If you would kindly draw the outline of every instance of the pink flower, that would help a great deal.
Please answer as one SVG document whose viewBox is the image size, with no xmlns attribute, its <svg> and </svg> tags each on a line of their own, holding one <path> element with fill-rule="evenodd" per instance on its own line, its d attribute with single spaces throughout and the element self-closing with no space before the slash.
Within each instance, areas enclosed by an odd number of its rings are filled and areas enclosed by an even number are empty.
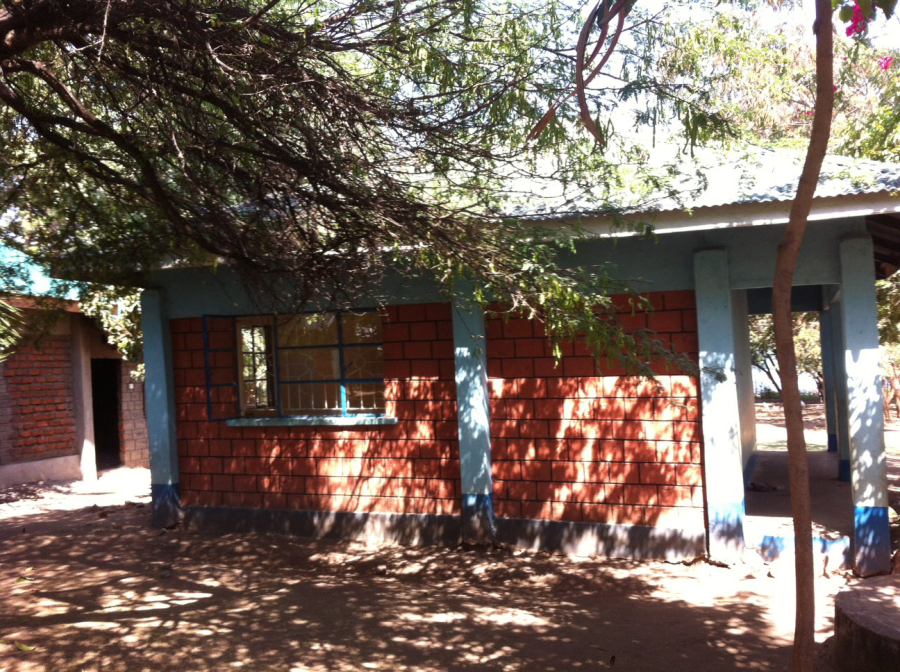
<svg viewBox="0 0 900 672">
<path fill-rule="evenodd" d="M 880 57 L 878 60 L 878 64 L 881 69 L 886 71 L 891 67 L 893 60 L 893 56 L 888 56 L 886 57 Z"/>
<path fill-rule="evenodd" d="M 846 33 L 847 37 L 861 33 L 867 29 L 867 24 L 870 18 L 864 15 L 861 8 L 858 3 L 854 5 L 853 11 L 853 15 L 850 21 L 850 25 L 846 28 Z"/>
</svg>

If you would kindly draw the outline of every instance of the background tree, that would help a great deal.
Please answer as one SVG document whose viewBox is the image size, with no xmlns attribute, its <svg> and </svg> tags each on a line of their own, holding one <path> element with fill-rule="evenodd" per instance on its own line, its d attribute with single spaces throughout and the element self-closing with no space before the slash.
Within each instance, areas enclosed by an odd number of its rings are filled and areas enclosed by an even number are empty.
<svg viewBox="0 0 900 672">
<path fill-rule="evenodd" d="M 669 24 L 668 31 L 659 36 L 659 78 L 668 83 L 683 82 L 685 87 L 707 87 L 710 108 L 729 121 L 732 132 L 743 140 L 767 146 L 803 149 L 808 142 L 815 103 L 815 55 L 813 47 L 802 36 L 809 27 L 792 20 L 792 12 L 783 13 L 783 24 L 774 29 L 772 13 L 736 7 L 730 12 L 722 11 L 705 22 L 695 21 Z M 900 161 L 900 49 L 895 43 L 877 46 L 866 40 L 866 29 L 852 33 L 854 40 L 839 39 L 834 42 L 835 100 L 829 151 L 835 154 L 882 161 Z M 838 32 L 856 31 L 860 23 L 844 23 Z M 852 19 L 852 6 L 844 4 L 841 10 Z M 872 17 L 874 5 L 864 2 L 866 9 Z"/>
<path fill-rule="evenodd" d="M 19 342 L 21 325 L 20 311 L 9 303 L 0 299 L 0 361 L 9 356 Z"/>
<path fill-rule="evenodd" d="M 823 395 L 824 381 L 821 351 L 820 330 L 817 313 L 794 313 L 793 318 L 793 333 L 798 373 L 810 375 L 815 381 L 819 395 Z M 771 315 L 750 316 L 750 336 L 751 358 L 753 366 L 764 373 L 776 391 L 781 395 L 781 381 L 775 349 L 774 328 Z"/>
<path fill-rule="evenodd" d="M 894 404 L 897 417 L 900 417 L 900 277 L 895 274 L 890 277 L 877 283 L 879 338 L 881 345 L 881 358 L 884 381 L 885 408 L 886 419 L 890 419 L 889 407 Z"/>
</svg>

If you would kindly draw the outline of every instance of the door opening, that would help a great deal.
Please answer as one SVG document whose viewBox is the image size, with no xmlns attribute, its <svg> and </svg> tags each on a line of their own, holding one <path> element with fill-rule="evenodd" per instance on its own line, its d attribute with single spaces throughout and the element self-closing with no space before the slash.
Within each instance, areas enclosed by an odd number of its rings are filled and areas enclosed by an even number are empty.
<svg viewBox="0 0 900 672">
<path fill-rule="evenodd" d="M 118 390 L 120 367 L 120 361 L 112 359 L 92 359 L 91 364 L 94 435 L 98 471 L 121 466 L 119 431 L 119 397 Z"/>
</svg>

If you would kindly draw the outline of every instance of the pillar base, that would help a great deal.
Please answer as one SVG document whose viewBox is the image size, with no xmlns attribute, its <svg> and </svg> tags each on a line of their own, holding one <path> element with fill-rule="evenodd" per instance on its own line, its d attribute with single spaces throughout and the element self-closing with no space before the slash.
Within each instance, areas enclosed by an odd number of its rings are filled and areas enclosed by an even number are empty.
<svg viewBox="0 0 900 672">
<path fill-rule="evenodd" d="M 849 459 L 841 459 L 839 462 L 839 467 L 838 480 L 842 482 L 851 482 L 852 477 L 852 473 L 851 462 Z"/>
<path fill-rule="evenodd" d="M 494 518 L 493 494 L 481 494 L 479 495 L 463 495 L 462 502 L 462 537 L 464 542 L 473 543 L 496 543 L 496 530 Z"/>
<path fill-rule="evenodd" d="M 888 509 L 883 507 L 856 506 L 855 510 L 854 523 L 854 570 L 861 576 L 870 576 L 876 574 L 890 572 L 891 568 L 890 533 Z"/>
<path fill-rule="evenodd" d="M 173 484 L 151 484 L 152 514 L 152 525 L 156 527 L 165 528 L 173 526 L 179 523 L 182 517 L 182 511 L 180 501 L 180 490 L 179 483 Z"/>
<path fill-rule="evenodd" d="M 716 561 L 728 564 L 734 564 L 739 560 L 745 547 L 744 530 L 744 501 L 728 503 L 708 503 L 708 517 L 709 521 L 708 540 L 709 554 L 710 558 Z"/>
</svg>

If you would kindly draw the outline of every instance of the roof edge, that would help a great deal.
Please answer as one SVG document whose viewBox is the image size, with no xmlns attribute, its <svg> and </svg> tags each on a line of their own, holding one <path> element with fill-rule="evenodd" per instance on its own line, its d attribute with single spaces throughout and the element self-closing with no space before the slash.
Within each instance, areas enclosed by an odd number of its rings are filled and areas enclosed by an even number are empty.
<svg viewBox="0 0 900 672">
<path fill-rule="evenodd" d="M 621 217 L 628 222 L 650 224 L 658 234 L 742 227 L 787 224 L 793 201 L 768 201 L 766 202 L 734 204 L 677 210 L 636 212 Z M 887 192 L 814 198 L 809 218 L 810 222 L 843 218 L 864 217 L 879 214 L 900 214 L 900 195 L 891 195 Z M 552 228 L 576 224 L 588 233 L 606 236 L 634 236 L 635 232 L 622 230 L 610 217 L 573 215 L 540 222 L 540 226 Z"/>
</svg>

